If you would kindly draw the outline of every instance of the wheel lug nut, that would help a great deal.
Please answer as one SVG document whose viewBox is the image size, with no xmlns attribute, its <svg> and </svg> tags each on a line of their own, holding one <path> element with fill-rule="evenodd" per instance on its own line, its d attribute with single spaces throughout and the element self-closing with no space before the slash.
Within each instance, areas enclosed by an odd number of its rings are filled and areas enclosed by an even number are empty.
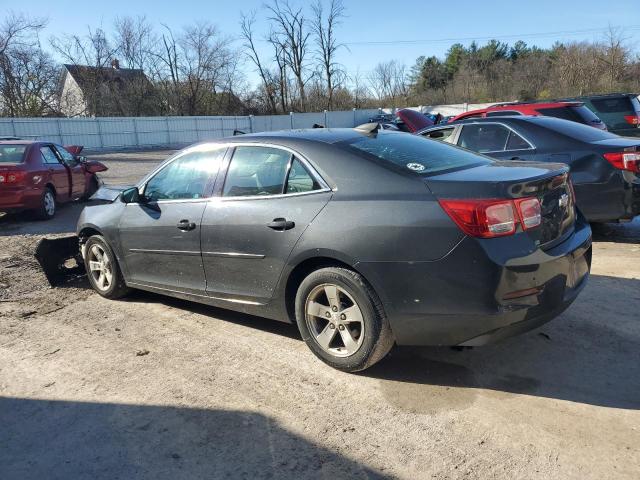
<svg viewBox="0 0 640 480">
<path fill-rule="evenodd" d="M 325 316 L 328 318 L 332 317 L 331 316 L 330 312 L 326 312 Z"/>
<path fill-rule="evenodd" d="M 345 314 L 341 314 L 340 317 L 341 320 L 346 320 L 346 316 Z"/>
<path fill-rule="evenodd" d="M 345 329 L 344 325 L 339 325 L 339 330 L 341 330 L 341 331 Z"/>
<path fill-rule="evenodd" d="M 332 309 L 334 312 L 338 310 L 338 307 L 337 306 L 333 306 Z"/>
<path fill-rule="evenodd" d="M 329 326 L 330 328 L 331 329 L 335 329 L 335 325 L 332 323 L 331 322 Z"/>
</svg>

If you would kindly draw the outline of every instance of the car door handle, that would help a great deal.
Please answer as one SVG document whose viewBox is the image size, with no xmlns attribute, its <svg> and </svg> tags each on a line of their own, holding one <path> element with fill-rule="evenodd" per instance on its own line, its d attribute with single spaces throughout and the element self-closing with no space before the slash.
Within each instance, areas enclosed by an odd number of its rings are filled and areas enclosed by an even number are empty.
<svg viewBox="0 0 640 480">
<path fill-rule="evenodd" d="M 196 228 L 196 224 L 186 219 L 182 219 L 177 225 L 178 230 L 187 231 L 193 230 Z"/>
<path fill-rule="evenodd" d="M 283 231 L 291 229 L 295 227 L 295 222 L 286 220 L 285 218 L 276 218 L 271 222 L 266 225 L 270 228 L 279 231 Z"/>
</svg>

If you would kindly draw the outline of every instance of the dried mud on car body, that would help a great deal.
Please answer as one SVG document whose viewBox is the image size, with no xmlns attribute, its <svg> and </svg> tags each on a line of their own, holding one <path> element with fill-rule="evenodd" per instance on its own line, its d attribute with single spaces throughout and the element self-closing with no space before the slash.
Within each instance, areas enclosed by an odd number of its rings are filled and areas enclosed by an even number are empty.
<svg viewBox="0 0 640 480">
<path fill-rule="evenodd" d="M 460 352 L 434 348 L 397 348 L 381 363 L 357 376 L 336 372 L 318 361 L 300 339 L 294 326 L 140 292 L 123 301 L 107 301 L 91 291 L 85 279 L 51 290 L 32 255 L 38 239 L 73 232 L 73 222 L 62 214 L 62 221 L 38 222 L 0 221 L 0 426 L 0 478 L 175 478 L 179 477 L 312 478 L 637 478 L 640 460 L 640 222 L 595 231 L 593 274 L 585 290 L 572 307 L 545 327 L 495 345 Z M 166 155 L 143 152 L 96 157 L 110 168 L 103 178 L 125 184 L 134 183 Z M 77 217 L 80 208 L 69 205 L 58 213 Z"/>
</svg>

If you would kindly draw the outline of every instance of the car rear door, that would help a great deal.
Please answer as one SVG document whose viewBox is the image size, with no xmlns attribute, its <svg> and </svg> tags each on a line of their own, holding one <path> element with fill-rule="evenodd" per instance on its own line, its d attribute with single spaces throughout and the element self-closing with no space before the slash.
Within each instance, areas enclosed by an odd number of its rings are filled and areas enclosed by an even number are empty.
<svg viewBox="0 0 640 480">
<path fill-rule="evenodd" d="M 220 197 L 207 204 L 202 223 L 202 253 L 207 282 L 207 293 L 219 299 L 240 302 L 251 302 L 264 303 L 270 299 L 285 264 L 296 243 L 309 224 L 327 203 L 332 193 L 308 162 L 294 152 L 280 147 L 243 145 L 235 148 L 223 185 L 217 186 Z"/>
<path fill-rule="evenodd" d="M 185 151 L 165 164 L 141 186 L 141 197 L 138 203 L 127 203 L 118 226 L 121 249 L 129 280 L 132 284 L 189 293 L 203 293 L 206 285 L 202 261 L 200 240 L 202 216 L 212 191 L 216 176 L 226 151 L 226 147 L 207 145 L 201 145 Z"/>
<path fill-rule="evenodd" d="M 59 201 L 67 201 L 70 197 L 70 181 L 69 174 L 66 167 L 62 163 L 60 158 L 52 145 L 42 145 L 40 148 L 40 152 L 44 169 L 47 171 L 51 182 L 56 190 L 56 199 Z"/>
<path fill-rule="evenodd" d="M 500 159 L 507 160 L 534 160 L 536 151 L 533 145 L 521 134 L 504 124 L 496 122 L 496 123 L 483 122 L 462 125 L 462 128 L 456 140 L 459 146 Z"/>
<path fill-rule="evenodd" d="M 77 199 L 83 196 L 86 191 L 86 184 L 87 180 L 84 168 L 78 159 L 64 148 L 56 144 L 54 147 L 61 161 L 68 169 L 71 181 L 71 199 Z"/>
</svg>

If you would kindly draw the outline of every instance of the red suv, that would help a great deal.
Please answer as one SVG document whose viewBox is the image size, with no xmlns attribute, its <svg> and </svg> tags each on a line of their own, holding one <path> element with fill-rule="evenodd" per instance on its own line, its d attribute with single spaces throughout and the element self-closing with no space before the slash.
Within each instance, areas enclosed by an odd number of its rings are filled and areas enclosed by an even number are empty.
<svg viewBox="0 0 640 480">
<path fill-rule="evenodd" d="M 606 126 L 590 109 L 585 106 L 583 102 L 567 101 L 554 101 L 552 102 L 509 103 L 499 104 L 485 108 L 466 112 L 456 116 L 449 120 L 449 123 L 473 118 L 521 115 L 542 116 L 549 116 L 577 122 L 584 124 L 603 130 L 607 130 Z"/>
</svg>

